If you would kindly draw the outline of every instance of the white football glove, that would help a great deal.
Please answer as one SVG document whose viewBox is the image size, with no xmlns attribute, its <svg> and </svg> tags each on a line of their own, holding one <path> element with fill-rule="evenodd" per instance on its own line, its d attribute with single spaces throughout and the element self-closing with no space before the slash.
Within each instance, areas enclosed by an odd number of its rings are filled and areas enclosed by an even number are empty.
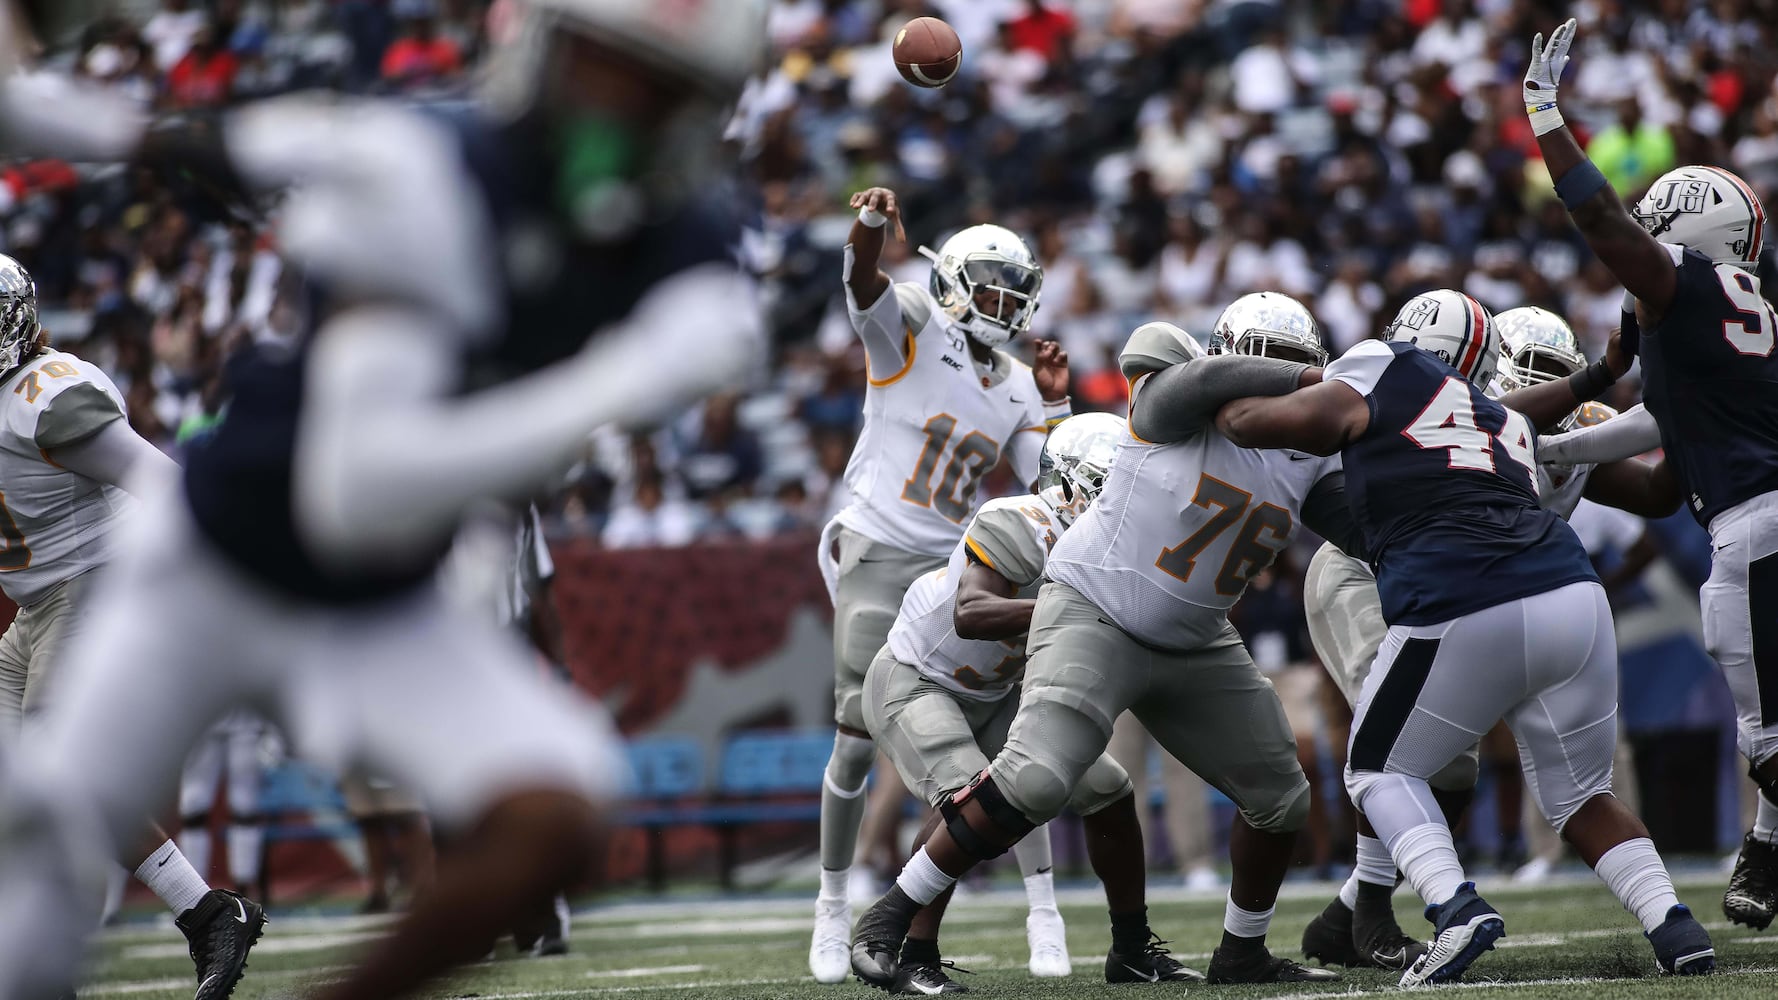
<svg viewBox="0 0 1778 1000">
<path fill-rule="evenodd" d="M 1551 33 L 1547 45 L 1541 32 L 1534 37 L 1531 60 L 1523 81 L 1523 95 L 1527 112 L 1535 135 L 1541 136 L 1565 125 L 1557 106 L 1558 85 L 1569 59 L 1569 54 L 1578 22 L 1571 18 Z"/>
</svg>

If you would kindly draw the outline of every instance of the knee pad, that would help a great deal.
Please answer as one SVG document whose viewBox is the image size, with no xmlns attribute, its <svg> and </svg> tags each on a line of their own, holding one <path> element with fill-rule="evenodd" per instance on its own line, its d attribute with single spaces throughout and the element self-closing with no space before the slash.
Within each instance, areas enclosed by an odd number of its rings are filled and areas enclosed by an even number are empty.
<svg viewBox="0 0 1778 1000">
<path fill-rule="evenodd" d="M 941 802 L 938 809 L 951 836 L 964 851 L 979 860 L 988 860 L 1002 855 L 1014 844 L 1038 826 L 1008 801 L 997 787 L 991 774 L 985 769 L 969 784 Z M 962 811 L 963 804 L 975 801 L 991 823 L 1008 838 L 1005 843 L 997 843 L 970 826 Z"/>
<path fill-rule="evenodd" d="M 1087 771 L 1073 791 L 1068 804 L 1078 816 L 1089 816 L 1095 814 L 1134 792 L 1133 782 L 1123 768 L 1107 754 L 1100 757 Z"/>
<path fill-rule="evenodd" d="M 1310 787 L 1305 780 L 1287 793 L 1275 799 L 1260 811 L 1242 810 L 1242 814 L 1250 826 L 1260 831 L 1272 833 L 1290 833 L 1300 830 L 1306 825 L 1310 809 Z"/>
<path fill-rule="evenodd" d="M 835 793 L 845 797 L 853 797 L 861 791 L 875 759 L 876 749 L 873 741 L 836 731 L 834 747 L 825 772 L 825 782 Z"/>
</svg>

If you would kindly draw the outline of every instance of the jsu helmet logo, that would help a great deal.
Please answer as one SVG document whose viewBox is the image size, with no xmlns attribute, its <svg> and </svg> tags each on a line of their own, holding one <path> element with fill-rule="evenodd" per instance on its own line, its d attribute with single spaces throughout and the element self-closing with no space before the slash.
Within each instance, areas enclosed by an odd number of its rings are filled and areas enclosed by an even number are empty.
<svg viewBox="0 0 1778 1000">
<path fill-rule="evenodd" d="M 1650 210 L 1661 215 L 1686 214 L 1695 214 L 1703 212 L 1707 206 L 1709 196 L 1712 192 L 1709 182 L 1703 180 L 1675 179 L 1662 185 L 1651 193 Z"/>
<path fill-rule="evenodd" d="M 1422 298 L 1415 302 L 1397 319 L 1398 326 L 1415 331 L 1423 330 L 1436 321 L 1440 306 L 1436 299 Z"/>
</svg>

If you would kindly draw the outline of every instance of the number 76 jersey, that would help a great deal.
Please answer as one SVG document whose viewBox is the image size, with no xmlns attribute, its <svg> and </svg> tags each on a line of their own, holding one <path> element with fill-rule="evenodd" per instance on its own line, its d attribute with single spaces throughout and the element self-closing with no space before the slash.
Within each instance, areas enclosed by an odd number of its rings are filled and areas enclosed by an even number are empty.
<svg viewBox="0 0 1778 1000">
<path fill-rule="evenodd" d="M 1364 341 L 1325 368 L 1324 382 L 1341 382 L 1365 397 L 1372 416 L 1366 431 L 1342 450 L 1347 495 L 1376 567 L 1383 618 L 1392 625 L 1433 625 L 1509 601 L 1597 577 L 1582 545 L 1562 517 L 1540 505 L 1536 480 L 1535 431 L 1524 416 L 1501 405 L 1429 352 L 1403 342 Z"/>
</svg>

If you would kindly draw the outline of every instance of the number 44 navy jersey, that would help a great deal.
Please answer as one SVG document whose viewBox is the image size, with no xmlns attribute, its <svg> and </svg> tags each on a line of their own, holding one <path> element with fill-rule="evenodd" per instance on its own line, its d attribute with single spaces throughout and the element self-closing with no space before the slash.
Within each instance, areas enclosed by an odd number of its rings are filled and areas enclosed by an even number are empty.
<svg viewBox="0 0 1778 1000">
<path fill-rule="evenodd" d="M 1540 506 L 1535 479 L 1535 431 L 1525 417 L 1491 399 L 1431 353 L 1406 343 L 1365 341 L 1326 367 L 1324 381 L 1341 381 L 1364 396 L 1370 411 L 1369 428 L 1342 451 L 1348 498 L 1372 554 L 1384 617 L 1392 625 L 1432 625 L 1519 598 L 1598 578 L 1582 545 L 1564 520 Z"/>
<path fill-rule="evenodd" d="M 1761 295 L 1758 281 L 1746 271 L 1729 264 L 1715 264 L 1696 251 L 1665 244 L 1677 267 L 1675 296 L 1661 321 L 1641 336 L 1645 403 L 1657 422 L 1666 456 L 1687 494 L 1688 507 L 1703 527 L 1721 512 L 1762 494 L 1778 491 L 1778 315 Z M 1625 318 L 1626 330 L 1636 321 L 1632 313 Z"/>
</svg>

